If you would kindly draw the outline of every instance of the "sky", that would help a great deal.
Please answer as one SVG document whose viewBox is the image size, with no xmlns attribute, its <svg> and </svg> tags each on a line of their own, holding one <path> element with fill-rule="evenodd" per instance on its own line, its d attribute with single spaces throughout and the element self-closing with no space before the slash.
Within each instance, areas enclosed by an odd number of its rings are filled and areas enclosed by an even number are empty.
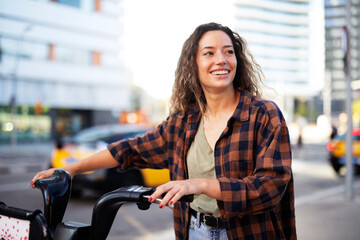
<svg viewBox="0 0 360 240">
<path fill-rule="evenodd" d="M 153 97 L 157 99 L 165 99 L 170 97 L 172 87 L 174 80 L 174 74 L 183 43 L 198 25 L 212 21 L 221 23 L 230 27 L 231 17 L 233 16 L 231 8 L 227 7 L 231 2 L 230 0 L 221 2 L 212 0 L 189 0 L 177 1 L 155 0 L 150 1 L 144 0 L 125 0 L 125 48 L 125 65 L 131 70 L 134 84 L 141 87 Z"/>
</svg>

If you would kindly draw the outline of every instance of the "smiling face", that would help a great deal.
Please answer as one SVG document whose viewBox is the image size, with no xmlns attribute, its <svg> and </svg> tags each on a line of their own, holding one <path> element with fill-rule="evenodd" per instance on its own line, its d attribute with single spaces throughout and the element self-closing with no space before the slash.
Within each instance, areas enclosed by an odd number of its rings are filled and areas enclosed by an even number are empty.
<svg viewBox="0 0 360 240">
<path fill-rule="evenodd" d="M 232 82 L 233 82 L 236 72 L 237 62 L 232 42 L 229 36 L 223 31 L 215 30 L 217 31 L 208 31 L 200 38 L 196 59 L 198 70 L 198 77 L 203 90 L 205 94 L 208 92 L 216 92 L 230 90 L 234 89 Z"/>
</svg>

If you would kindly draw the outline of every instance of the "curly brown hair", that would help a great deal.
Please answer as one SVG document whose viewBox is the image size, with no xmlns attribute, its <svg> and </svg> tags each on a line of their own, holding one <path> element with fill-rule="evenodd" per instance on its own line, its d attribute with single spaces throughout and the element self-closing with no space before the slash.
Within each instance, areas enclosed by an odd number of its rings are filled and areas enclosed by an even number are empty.
<svg viewBox="0 0 360 240">
<path fill-rule="evenodd" d="M 199 42 L 201 38 L 206 32 L 219 30 L 225 32 L 230 38 L 233 44 L 237 62 L 236 74 L 233 81 L 234 88 L 238 90 L 247 90 L 254 95 L 261 96 L 261 92 L 259 87 L 259 83 L 263 83 L 263 74 L 260 66 L 255 61 L 252 55 L 247 48 L 245 40 L 229 28 L 217 23 L 207 23 L 197 27 L 183 45 L 181 54 L 177 66 L 175 74 L 175 81 L 173 87 L 170 103 L 170 114 L 176 113 L 182 116 L 186 112 L 190 104 L 197 102 L 200 107 L 200 109 L 204 114 L 206 107 L 206 99 L 198 78 L 198 71 L 196 62 L 196 58 Z"/>
</svg>

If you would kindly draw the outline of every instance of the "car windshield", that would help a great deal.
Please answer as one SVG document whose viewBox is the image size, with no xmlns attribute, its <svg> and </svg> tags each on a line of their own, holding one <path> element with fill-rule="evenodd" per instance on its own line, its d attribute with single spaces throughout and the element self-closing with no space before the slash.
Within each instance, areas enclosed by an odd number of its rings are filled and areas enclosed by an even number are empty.
<svg viewBox="0 0 360 240">
<path fill-rule="evenodd" d="M 147 131 L 143 128 L 139 127 L 128 126 L 116 125 L 106 125 L 104 126 L 97 126 L 86 129 L 81 131 L 75 135 L 71 138 L 71 141 L 77 143 L 92 142 L 100 140 L 107 142 L 112 142 L 121 139 L 134 137 L 134 136 L 143 134 Z"/>
<path fill-rule="evenodd" d="M 346 134 L 342 134 L 344 135 L 339 135 L 334 138 L 340 140 L 345 140 L 346 136 Z M 358 135 L 353 135 L 353 140 L 360 140 L 360 136 Z"/>
</svg>

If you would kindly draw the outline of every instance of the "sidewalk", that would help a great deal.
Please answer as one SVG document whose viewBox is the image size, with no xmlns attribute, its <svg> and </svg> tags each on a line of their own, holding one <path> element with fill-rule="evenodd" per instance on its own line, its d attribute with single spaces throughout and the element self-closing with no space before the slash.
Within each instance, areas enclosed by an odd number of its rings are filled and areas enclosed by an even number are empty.
<svg viewBox="0 0 360 240">
<path fill-rule="evenodd" d="M 360 239 L 360 180 L 357 180 L 354 185 L 355 191 L 355 198 L 351 201 L 345 198 L 344 186 L 340 186 L 325 190 L 321 192 L 315 193 L 311 196 L 306 196 L 295 199 L 296 218 L 297 232 L 299 240 L 336 240 L 340 239 L 347 240 L 355 240 Z"/>
</svg>

